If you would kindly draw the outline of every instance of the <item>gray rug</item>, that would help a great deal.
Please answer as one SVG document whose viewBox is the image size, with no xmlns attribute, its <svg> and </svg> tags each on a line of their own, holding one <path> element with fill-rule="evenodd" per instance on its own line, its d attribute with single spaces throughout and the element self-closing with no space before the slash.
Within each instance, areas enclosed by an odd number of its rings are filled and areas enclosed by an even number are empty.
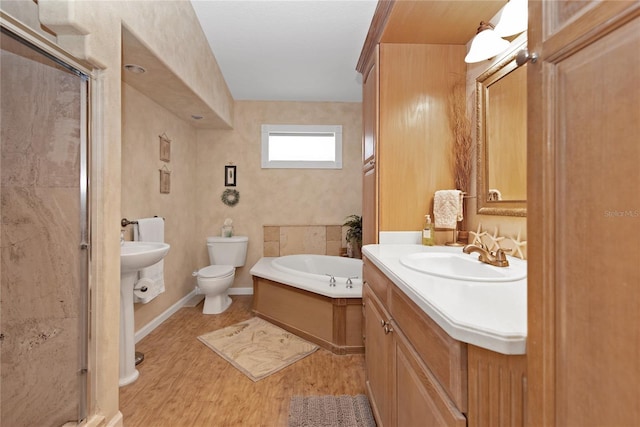
<svg viewBox="0 0 640 427">
<path fill-rule="evenodd" d="M 291 398 L 289 414 L 289 427 L 375 427 L 376 425 L 367 397 L 363 395 L 351 396 L 344 395 L 340 396 L 295 396 Z"/>
</svg>

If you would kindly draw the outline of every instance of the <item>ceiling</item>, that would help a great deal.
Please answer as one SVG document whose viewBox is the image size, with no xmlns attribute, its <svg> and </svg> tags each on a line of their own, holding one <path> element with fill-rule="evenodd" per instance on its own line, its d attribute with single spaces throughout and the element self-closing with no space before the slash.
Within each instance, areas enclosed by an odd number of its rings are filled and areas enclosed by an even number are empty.
<svg viewBox="0 0 640 427">
<path fill-rule="evenodd" d="M 355 70 L 368 34 L 371 42 L 402 43 L 466 44 L 473 36 L 479 20 L 489 20 L 505 4 L 507 0 L 396 0 L 385 22 L 384 32 L 369 31 L 378 0 L 190 0 L 234 99 L 239 100 L 361 102 L 361 75 Z M 143 75 L 123 71 L 122 80 L 198 128 L 228 128 L 231 124 L 220 118 L 210 106 L 127 29 L 123 27 L 123 64 L 140 64 L 148 71 Z"/>
<path fill-rule="evenodd" d="M 378 0 L 290 0 L 286 1 L 264 0 L 190 0 L 232 95 L 235 100 L 267 100 L 361 102 L 361 77 L 355 70 Z"/>
</svg>

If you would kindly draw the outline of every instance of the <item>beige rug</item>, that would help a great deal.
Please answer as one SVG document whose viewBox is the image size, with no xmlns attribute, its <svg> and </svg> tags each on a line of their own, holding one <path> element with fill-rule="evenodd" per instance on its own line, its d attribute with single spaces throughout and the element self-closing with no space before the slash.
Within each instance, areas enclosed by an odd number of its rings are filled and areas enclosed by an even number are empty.
<svg viewBox="0 0 640 427">
<path fill-rule="evenodd" d="M 340 396 L 311 396 L 307 397 L 297 396 L 292 397 L 290 403 L 289 420 L 288 427 L 309 427 L 313 426 L 334 427 L 375 427 L 376 425 L 367 397 L 363 395 L 351 396 L 344 395 Z"/>
<path fill-rule="evenodd" d="M 316 351 L 318 346 L 310 343 L 258 317 L 255 317 L 234 325 L 199 336 L 198 339 L 254 381 L 257 381 L 286 367 Z"/>
</svg>

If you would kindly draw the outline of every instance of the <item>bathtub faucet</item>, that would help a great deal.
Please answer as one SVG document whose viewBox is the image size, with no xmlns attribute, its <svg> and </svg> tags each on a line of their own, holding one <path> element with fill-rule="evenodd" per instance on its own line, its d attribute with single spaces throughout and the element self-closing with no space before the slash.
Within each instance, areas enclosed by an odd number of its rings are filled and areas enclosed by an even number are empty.
<svg viewBox="0 0 640 427">
<path fill-rule="evenodd" d="M 336 285 L 336 280 L 334 276 L 330 274 L 326 273 L 324 274 L 330 277 L 329 284 L 330 287 L 335 287 Z"/>
<path fill-rule="evenodd" d="M 352 279 L 355 279 L 359 277 L 360 276 L 351 276 L 353 277 L 348 277 L 346 283 L 346 288 L 353 288 L 353 284 Z"/>
</svg>

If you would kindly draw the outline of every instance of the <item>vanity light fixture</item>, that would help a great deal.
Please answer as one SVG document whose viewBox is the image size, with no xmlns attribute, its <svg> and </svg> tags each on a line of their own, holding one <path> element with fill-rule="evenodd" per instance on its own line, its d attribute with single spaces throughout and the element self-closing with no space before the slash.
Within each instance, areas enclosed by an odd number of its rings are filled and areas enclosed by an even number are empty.
<svg viewBox="0 0 640 427">
<path fill-rule="evenodd" d="M 142 74 L 146 72 L 145 68 L 139 65 L 135 64 L 125 64 L 124 66 L 125 70 L 126 70 L 135 74 Z"/>
<path fill-rule="evenodd" d="M 507 37 L 515 35 L 527 30 L 528 22 L 528 0 L 510 0 L 504 7 L 500 15 L 499 21 L 496 25 L 494 30 L 497 35 L 501 37 Z"/>
<path fill-rule="evenodd" d="M 481 21 L 476 35 L 472 41 L 470 49 L 465 58 L 465 63 L 473 63 L 482 61 L 491 58 L 504 51 L 509 47 L 509 42 L 497 35 L 492 24 L 484 21 Z"/>
</svg>

